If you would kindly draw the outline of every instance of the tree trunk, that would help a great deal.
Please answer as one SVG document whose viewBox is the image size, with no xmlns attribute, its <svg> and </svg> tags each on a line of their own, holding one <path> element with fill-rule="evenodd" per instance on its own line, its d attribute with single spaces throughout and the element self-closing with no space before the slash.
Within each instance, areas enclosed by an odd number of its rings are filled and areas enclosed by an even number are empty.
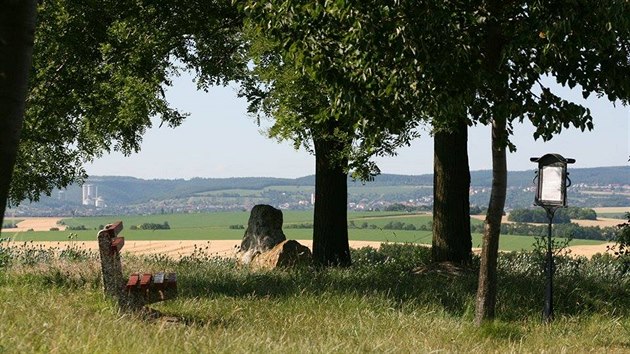
<svg viewBox="0 0 630 354">
<path fill-rule="evenodd" d="M 31 66 L 36 17 L 37 0 L 1 0 L 0 5 L 0 54 L 0 225 L 2 225 L 13 170 L 16 158 L 23 121 L 28 83 L 28 76 Z"/>
<path fill-rule="evenodd" d="M 494 319 L 497 291 L 497 262 L 500 231 L 506 196 L 507 182 L 507 173 L 506 150 L 505 142 L 507 138 L 506 122 L 505 118 L 496 118 L 492 124 L 492 158 L 493 170 L 492 189 L 484 227 L 484 232 L 482 244 L 481 263 L 479 274 L 479 282 L 476 300 L 475 324 L 480 325 L 483 321 Z"/>
<path fill-rule="evenodd" d="M 347 175 L 345 171 L 347 164 L 347 159 L 340 159 L 338 155 L 343 150 L 344 144 L 331 138 L 314 138 L 314 143 L 316 160 L 315 197 L 313 235 L 313 256 L 315 264 L 321 266 L 349 266 L 351 262 L 349 247 L 347 223 Z"/>
<path fill-rule="evenodd" d="M 472 242 L 470 228 L 470 212 L 469 199 L 470 177 L 467 147 L 467 124 L 463 119 L 452 132 L 437 132 L 434 137 L 434 193 L 432 253 L 433 261 L 437 262 L 448 261 L 465 264 L 471 263 Z"/>
</svg>

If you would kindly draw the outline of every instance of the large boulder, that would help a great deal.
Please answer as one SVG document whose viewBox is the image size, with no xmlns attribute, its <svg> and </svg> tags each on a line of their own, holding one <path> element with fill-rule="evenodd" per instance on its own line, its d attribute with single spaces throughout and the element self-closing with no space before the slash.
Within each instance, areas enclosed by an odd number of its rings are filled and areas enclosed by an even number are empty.
<svg viewBox="0 0 630 354">
<path fill-rule="evenodd" d="M 272 250 L 256 255 L 249 264 L 252 269 L 272 269 L 280 267 L 287 268 L 285 267 L 307 266 L 312 264 L 312 255 L 311 250 L 307 247 L 294 240 L 286 240 L 275 246 Z"/>
<path fill-rule="evenodd" d="M 252 209 L 250 215 L 247 228 L 240 246 L 239 253 L 240 262 L 243 264 L 249 264 L 257 255 L 272 249 L 277 245 L 286 240 L 286 237 L 282 231 L 283 217 L 282 211 L 269 205 L 255 205 Z"/>
</svg>

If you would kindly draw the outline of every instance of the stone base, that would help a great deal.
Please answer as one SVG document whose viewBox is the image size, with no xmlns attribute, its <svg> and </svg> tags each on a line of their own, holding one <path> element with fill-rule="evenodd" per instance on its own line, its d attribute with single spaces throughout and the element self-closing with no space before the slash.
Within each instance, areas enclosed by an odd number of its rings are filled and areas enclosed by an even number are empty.
<svg viewBox="0 0 630 354">
<path fill-rule="evenodd" d="M 301 266 L 307 266 L 312 264 L 312 255 L 311 250 L 307 247 L 294 240 L 286 240 L 277 245 L 269 251 L 255 255 L 249 264 L 252 269 L 268 269 L 283 268 Z"/>
</svg>

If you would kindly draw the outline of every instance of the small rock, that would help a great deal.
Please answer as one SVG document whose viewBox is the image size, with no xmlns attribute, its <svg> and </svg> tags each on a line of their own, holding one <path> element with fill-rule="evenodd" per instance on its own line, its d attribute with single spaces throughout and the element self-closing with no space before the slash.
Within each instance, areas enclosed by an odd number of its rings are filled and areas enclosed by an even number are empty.
<svg viewBox="0 0 630 354">
<path fill-rule="evenodd" d="M 280 267 L 293 267 L 312 264 L 312 255 L 311 250 L 307 247 L 294 240 L 286 240 L 277 245 L 270 251 L 258 254 L 251 260 L 250 265 L 253 269 L 272 269 Z"/>
</svg>

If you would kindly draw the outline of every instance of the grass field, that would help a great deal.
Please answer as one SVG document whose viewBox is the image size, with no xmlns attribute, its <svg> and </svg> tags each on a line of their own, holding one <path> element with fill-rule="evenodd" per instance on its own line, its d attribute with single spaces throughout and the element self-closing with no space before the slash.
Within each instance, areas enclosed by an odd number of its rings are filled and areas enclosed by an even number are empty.
<svg viewBox="0 0 630 354">
<path fill-rule="evenodd" d="M 626 217 L 627 213 L 619 212 L 617 213 L 598 213 L 598 218 L 605 218 L 622 219 L 626 219 Z"/>
<path fill-rule="evenodd" d="M 501 254 L 498 268 L 499 286 L 496 321 L 477 328 L 473 323 L 478 264 L 459 273 L 441 273 L 428 268 L 430 250 L 421 247 L 391 246 L 377 251 L 353 251 L 353 267 L 342 269 L 303 269 L 256 272 L 234 266 L 233 262 L 199 256 L 178 261 L 153 257 L 129 257 L 125 259 L 126 273 L 138 269 L 150 272 L 160 270 L 177 271 L 179 298 L 150 306 L 164 315 L 151 317 L 120 312 L 113 301 L 105 297 L 101 289 L 100 266 L 96 257 L 83 254 L 52 254 L 23 251 L 19 254 L 0 254 L 0 353 L 355 353 L 362 352 L 415 353 L 443 352 L 490 353 L 526 352 L 563 353 L 597 352 L 625 353 L 630 351 L 630 273 L 609 256 L 590 260 L 558 259 L 555 287 L 555 321 L 549 325 L 541 322 L 544 282 L 541 272 L 542 258 L 533 254 Z M 425 266 L 424 271 L 410 272 L 416 266 Z"/>
<path fill-rule="evenodd" d="M 85 226 L 88 231 L 75 231 L 17 232 L 4 232 L 2 237 L 9 237 L 17 241 L 66 241 L 71 233 L 76 234 L 75 241 L 95 241 L 97 227 L 122 219 L 126 228 L 123 233 L 127 240 L 237 240 L 243 238 L 244 230 L 230 229 L 231 225 L 247 225 L 249 212 L 220 212 L 218 213 L 182 214 L 172 214 L 137 216 L 82 217 L 62 220 L 69 226 Z M 396 221 L 419 226 L 424 225 L 430 230 L 431 216 L 419 214 L 403 214 L 392 212 L 351 212 L 348 219 L 358 225 L 365 223 L 376 226 L 377 228 L 360 229 L 352 228 L 348 229 L 350 240 L 430 244 L 432 232 L 428 231 L 385 230 L 381 229 L 389 222 Z M 284 232 L 288 239 L 307 240 L 312 239 L 312 229 L 289 229 L 286 225 L 312 223 L 312 211 L 284 211 Z M 505 251 L 522 250 L 531 250 L 535 239 L 528 236 L 501 235 L 500 249 Z M 171 226 L 171 230 L 130 230 L 130 226 L 148 222 L 161 224 L 166 221 Z M 595 245 L 603 242 L 587 240 L 574 240 L 570 245 Z M 473 234 L 473 247 L 481 247 L 481 234 Z M 471 223 L 482 223 L 472 218 Z"/>
</svg>

